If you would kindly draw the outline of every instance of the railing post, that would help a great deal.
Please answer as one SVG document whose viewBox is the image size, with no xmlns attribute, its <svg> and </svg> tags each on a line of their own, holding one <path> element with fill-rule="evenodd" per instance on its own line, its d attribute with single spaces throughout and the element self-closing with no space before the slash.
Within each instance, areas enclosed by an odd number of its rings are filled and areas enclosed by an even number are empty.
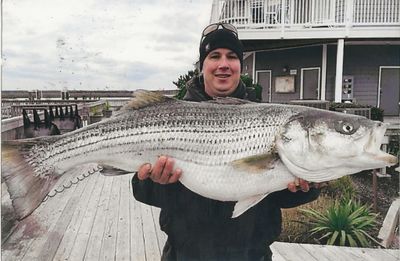
<svg viewBox="0 0 400 261">
<path fill-rule="evenodd" d="M 220 0 L 213 0 L 212 9 L 211 8 L 210 24 L 213 23 L 214 23 L 218 22 L 219 18 L 218 20 L 219 14 L 219 4 Z"/>
<path fill-rule="evenodd" d="M 353 21 L 353 7 L 354 5 L 353 0 L 346 0 L 345 11 L 345 20 L 346 26 L 345 24 L 346 32 L 346 36 L 349 36 L 349 32 L 351 27 L 352 27 Z"/>
<path fill-rule="evenodd" d="M 285 9 L 286 11 L 285 4 L 285 0 L 281 0 L 281 8 L 280 6 L 281 10 L 280 9 L 281 13 L 281 38 L 284 38 L 285 30 Z"/>
</svg>

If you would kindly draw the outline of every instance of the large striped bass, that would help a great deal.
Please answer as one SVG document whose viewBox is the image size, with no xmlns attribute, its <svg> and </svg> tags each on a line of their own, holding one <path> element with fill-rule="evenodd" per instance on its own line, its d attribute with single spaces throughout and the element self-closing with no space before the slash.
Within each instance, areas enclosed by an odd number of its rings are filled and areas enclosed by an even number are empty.
<svg viewBox="0 0 400 261">
<path fill-rule="evenodd" d="M 299 106 L 252 103 L 229 98 L 208 102 L 197 103 L 181 101 L 144 91 L 140 91 L 121 112 L 111 118 L 63 135 L 12 141 L 3 143 L 3 173 L 16 214 L 21 219 L 28 215 L 39 205 L 59 176 L 71 168 L 84 163 L 96 162 L 117 175 L 136 171 L 145 162 L 155 162 L 160 155 L 166 155 L 175 159 L 175 167 L 183 170 L 180 182 L 191 190 L 205 197 L 223 201 L 237 201 L 232 217 L 236 217 L 257 203 L 270 193 L 284 188 L 297 177 L 313 182 L 324 182 L 367 169 L 380 168 L 398 163 L 397 158 L 380 150 L 380 146 L 386 129 L 385 123 L 372 121 L 363 117 Z"/>
</svg>

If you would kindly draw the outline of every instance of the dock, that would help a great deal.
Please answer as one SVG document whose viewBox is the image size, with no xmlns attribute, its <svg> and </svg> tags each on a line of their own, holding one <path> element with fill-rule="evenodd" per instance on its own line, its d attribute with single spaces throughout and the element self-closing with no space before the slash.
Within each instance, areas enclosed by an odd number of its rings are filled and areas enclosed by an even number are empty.
<svg viewBox="0 0 400 261">
<path fill-rule="evenodd" d="M 130 182 L 133 174 L 121 176 L 104 176 L 93 170 L 97 169 L 97 164 L 90 164 L 70 171 L 62 176 L 46 200 L 29 216 L 23 220 L 16 223 L 2 241 L 2 261 L 25 260 L 38 260 L 42 261 L 51 260 L 124 260 L 155 261 L 160 259 L 166 236 L 160 229 L 158 221 L 159 209 L 142 204 L 134 199 Z M 273 257 L 274 261 L 304 260 L 327 261 L 369 260 L 390 261 L 400 260 L 400 250 L 357 248 L 276 242 L 272 245 Z M 2 191 L 2 208 L 10 207 L 6 191 Z M 85 175 L 90 172 L 94 174 Z"/>
</svg>

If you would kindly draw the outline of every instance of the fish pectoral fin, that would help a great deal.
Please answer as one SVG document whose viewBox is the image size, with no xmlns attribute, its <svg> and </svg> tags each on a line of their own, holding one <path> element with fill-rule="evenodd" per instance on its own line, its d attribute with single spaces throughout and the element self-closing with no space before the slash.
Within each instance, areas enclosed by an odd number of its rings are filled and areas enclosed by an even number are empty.
<svg viewBox="0 0 400 261">
<path fill-rule="evenodd" d="M 236 160 L 231 163 L 234 168 L 240 169 L 246 171 L 250 173 L 261 173 L 265 172 L 265 170 L 273 169 L 274 168 L 274 164 L 279 158 L 278 154 L 274 153 L 269 153 L 271 154 L 264 154 L 252 156 Z"/>
<path fill-rule="evenodd" d="M 269 194 L 267 193 L 268 194 L 264 194 L 256 195 L 252 197 L 242 200 L 238 201 L 235 205 L 234 210 L 232 214 L 232 218 L 235 218 L 239 216 L 249 209 L 257 204 L 262 200 Z"/>
<path fill-rule="evenodd" d="M 130 174 L 133 173 L 125 170 L 124 170 L 116 168 L 112 166 L 106 165 L 101 165 L 101 168 L 100 173 L 105 176 L 118 176 L 123 175 Z"/>
</svg>

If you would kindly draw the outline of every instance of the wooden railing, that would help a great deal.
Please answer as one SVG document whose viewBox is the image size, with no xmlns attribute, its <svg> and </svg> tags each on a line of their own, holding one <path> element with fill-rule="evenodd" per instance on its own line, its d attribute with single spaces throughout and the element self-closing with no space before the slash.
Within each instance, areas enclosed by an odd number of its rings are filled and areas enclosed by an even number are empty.
<svg viewBox="0 0 400 261">
<path fill-rule="evenodd" d="M 296 105 L 298 105 L 310 107 L 327 110 L 329 110 L 329 101 L 315 100 L 293 100 L 289 102 L 289 104 Z"/>
<path fill-rule="evenodd" d="M 392 0 L 215 0 L 213 6 L 211 22 L 228 22 L 236 25 L 250 28 L 262 26 L 277 27 L 284 25 L 289 27 L 298 25 L 311 27 L 326 26 L 342 26 L 389 25 L 400 25 L 400 1 Z"/>
<path fill-rule="evenodd" d="M 337 108 L 334 110 L 341 112 L 349 114 L 353 114 L 363 116 L 369 119 L 371 119 L 371 108 Z"/>
</svg>

